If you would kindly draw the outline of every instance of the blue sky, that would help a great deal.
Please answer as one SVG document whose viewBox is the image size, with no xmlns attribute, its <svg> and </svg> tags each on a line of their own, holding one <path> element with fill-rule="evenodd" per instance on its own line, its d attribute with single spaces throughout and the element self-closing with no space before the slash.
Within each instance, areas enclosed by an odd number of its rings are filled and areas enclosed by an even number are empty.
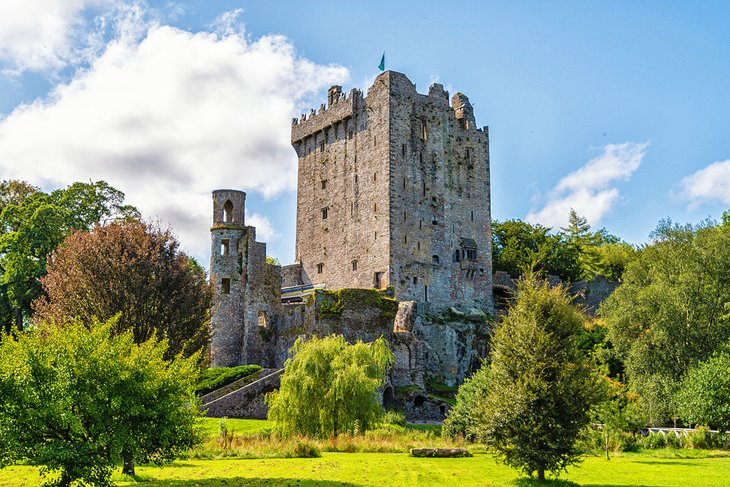
<svg viewBox="0 0 730 487">
<path fill-rule="evenodd" d="M 570 207 L 629 242 L 643 243 L 662 217 L 686 223 L 719 216 L 730 207 L 730 14 L 725 2 L 357 2 L 231 1 L 5 0 L 0 3 L 0 179 L 23 178 L 46 188 L 63 186 L 75 180 L 102 179 L 123 190 L 147 217 L 172 226 L 190 252 L 207 263 L 210 191 L 220 186 L 246 189 L 249 221 L 259 227 L 259 238 L 269 243 L 269 253 L 286 263 L 293 259 L 295 210 L 296 159 L 288 143 L 289 119 L 324 102 L 326 87 L 334 83 L 365 89 L 376 75 L 381 53 L 386 52 L 386 68 L 404 72 L 423 93 L 433 81 L 470 96 L 479 125 L 490 126 L 493 218 L 519 218 L 555 227 L 563 225 Z"/>
</svg>

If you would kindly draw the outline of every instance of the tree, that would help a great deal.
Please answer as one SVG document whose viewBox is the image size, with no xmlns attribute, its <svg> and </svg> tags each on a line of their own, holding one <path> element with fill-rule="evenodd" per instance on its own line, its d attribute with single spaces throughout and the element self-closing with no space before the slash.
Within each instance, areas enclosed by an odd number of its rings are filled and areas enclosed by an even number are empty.
<svg viewBox="0 0 730 487">
<path fill-rule="evenodd" d="M 722 431 L 730 431 L 730 353 L 718 354 L 699 364 L 689 372 L 683 381 L 678 396 L 679 416 L 690 424 L 711 426 Z"/>
<path fill-rule="evenodd" d="M 316 437 L 336 436 L 345 432 L 366 431 L 376 424 L 382 415 L 382 408 L 380 404 L 378 390 L 384 383 L 386 371 L 392 365 L 393 356 L 383 338 L 367 344 L 360 341 L 353 345 L 347 343 L 342 335 L 332 335 L 321 339 L 314 337 L 307 341 L 298 338 L 291 350 L 292 357 L 286 361 L 279 391 L 266 396 L 269 407 L 268 419 L 275 422 L 275 429 L 283 434 L 299 434 Z"/>
<path fill-rule="evenodd" d="M 559 472 L 577 461 L 579 455 L 574 449 L 574 444 L 581 428 L 589 422 L 589 409 L 598 402 L 602 390 L 596 377 L 575 344 L 576 338 L 582 327 L 584 317 L 572 304 L 564 288 L 551 286 L 529 274 L 520 282 L 517 296 L 507 315 L 498 326 L 493 340 L 488 392 L 484 400 L 477 408 L 476 436 L 494 448 L 502 461 L 531 475 L 536 471 L 539 481 L 545 481 L 545 471 Z"/>
<path fill-rule="evenodd" d="M 518 220 L 510 220 L 505 222 L 494 221 L 492 225 L 493 253 L 494 269 L 508 272 L 511 276 L 516 277 L 531 269 L 540 270 L 569 281 L 577 280 L 580 274 L 579 255 L 576 249 L 568 246 L 562 235 L 553 235 L 549 233 L 551 229 L 538 224 L 534 225 Z"/>
<path fill-rule="evenodd" d="M 179 250 L 179 244 L 170 232 L 138 221 L 126 221 L 96 227 L 90 232 L 77 232 L 67 238 L 54 254 L 48 266 L 48 274 L 40 280 L 47 295 L 35 303 L 36 321 L 51 321 L 63 323 L 77 318 L 89 323 L 94 318 L 106 320 L 120 314 L 113 331 L 131 330 L 137 343 L 142 343 L 154 335 L 170 340 L 169 358 L 181 352 L 189 355 L 205 347 L 209 339 L 208 324 L 211 293 L 205 274 L 199 266 Z"/>
<path fill-rule="evenodd" d="M 456 403 L 448 412 L 445 420 L 443 424 L 443 434 L 448 437 L 453 438 L 460 436 L 469 441 L 476 441 L 475 430 L 477 423 L 477 418 L 475 414 L 478 405 L 484 401 L 489 389 L 489 364 L 485 363 L 470 377 L 466 379 L 459 389 L 455 399 Z"/>
<path fill-rule="evenodd" d="M 139 212 L 133 207 L 122 204 L 125 195 L 102 181 L 91 183 L 75 183 L 67 188 L 47 194 L 22 181 L 4 181 L 0 186 L 0 314 L 4 329 L 8 332 L 14 324 L 20 330 L 31 316 L 31 302 L 43 294 L 39 279 L 45 274 L 48 255 L 74 230 L 89 230 L 97 223 L 115 219 L 139 218 Z"/>
<path fill-rule="evenodd" d="M 626 378 L 632 390 L 639 394 L 652 423 L 662 423 L 678 416 L 674 399 L 682 379 L 690 370 L 713 355 L 730 337 L 730 318 L 726 303 L 730 302 L 730 227 L 707 222 L 695 228 L 690 225 L 676 225 L 664 220 L 653 234 L 653 242 L 639 252 L 637 258 L 626 267 L 622 285 L 602 304 L 600 311 L 609 329 L 608 337 L 625 366 Z"/>
<path fill-rule="evenodd" d="M 170 460 L 199 441 L 192 428 L 198 415 L 192 390 L 198 374 L 198 356 L 165 360 L 166 342 L 153 339 L 136 345 L 131 333 L 111 334 L 113 323 L 84 325 L 77 323 L 61 327 L 43 324 L 15 339 L 8 337 L 0 343 L 0 468 L 23 459 L 42 466 L 41 474 L 56 477 L 46 481 L 48 485 L 68 486 L 79 480 L 99 486 L 110 485 L 111 470 L 126 453 L 141 461 L 150 461 L 160 464 Z"/>
</svg>

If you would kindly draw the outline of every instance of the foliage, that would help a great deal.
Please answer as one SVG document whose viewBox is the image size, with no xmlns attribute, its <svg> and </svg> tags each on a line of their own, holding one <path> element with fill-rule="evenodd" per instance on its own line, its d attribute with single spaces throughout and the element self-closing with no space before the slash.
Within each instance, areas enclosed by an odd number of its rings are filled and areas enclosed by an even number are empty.
<svg viewBox="0 0 730 487">
<path fill-rule="evenodd" d="M 181 352 L 190 355 L 208 344 L 208 318 L 211 296 L 211 291 L 204 275 L 179 248 L 179 244 L 169 230 L 163 230 L 138 221 L 125 221 L 96 227 L 90 232 L 78 232 L 68 237 L 55 253 L 48 267 L 48 273 L 41 281 L 47 296 L 34 304 L 38 320 L 54 321 L 60 323 L 79 318 L 86 323 L 96 318 L 105 320 L 120 314 L 119 319 L 115 322 L 114 333 L 130 329 L 137 343 L 144 342 L 156 334 L 170 341 L 169 358 Z"/>
<path fill-rule="evenodd" d="M 266 263 L 272 265 L 277 266 L 281 266 L 280 260 L 278 258 L 269 256 L 266 256 Z"/>
<path fill-rule="evenodd" d="M 111 469 L 125 455 L 144 462 L 162 463 L 173 459 L 198 441 L 193 430 L 197 412 L 191 390 L 197 375 L 197 355 L 187 359 L 164 360 L 167 344 L 154 339 L 135 345 L 131 332 L 111 336 L 112 323 L 102 324 L 95 323 L 88 327 L 78 323 L 61 327 L 43 324 L 31 332 L 3 340 L 0 347 L 0 467 L 23 459 L 42 466 L 42 474 L 57 474 L 48 484 L 66 486 L 76 480 L 103 486 L 110 484 Z"/>
<path fill-rule="evenodd" d="M 623 283 L 601 306 L 600 311 L 609 329 L 608 337 L 625 366 L 626 376 L 631 389 L 639 394 L 653 424 L 661 423 L 677 416 L 678 412 L 673 400 L 684 375 L 698 364 L 710 358 L 730 337 L 730 314 L 726 304 L 730 301 L 730 226 L 716 226 L 706 223 L 698 227 L 674 225 L 667 221 L 661 223 L 653 236 L 654 242 L 639 252 L 637 259 L 628 265 L 624 274 Z"/>
<path fill-rule="evenodd" d="M 489 373 L 490 369 L 489 364 L 483 364 L 472 376 L 466 379 L 459 389 L 456 398 L 456 404 L 448 411 L 447 416 L 443 424 L 443 432 L 444 436 L 451 438 L 461 437 L 468 441 L 476 441 L 474 430 L 477 425 L 477 418 L 475 414 L 478 405 L 484 401 L 489 389 Z"/>
<path fill-rule="evenodd" d="M 678 408 L 680 417 L 691 424 L 697 424 L 708 425 L 721 431 L 730 431 L 730 354 L 725 353 L 716 355 L 706 361 L 702 362 L 688 372 L 682 383 L 678 397 Z"/>
<path fill-rule="evenodd" d="M 234 367 L 223 367 L 209 368 L 203 371 L 195 388 L 196 395 L 204 395 L 229 384 L 260 371 L 262 367 L 258 365 L 243 365 Z"/>
<path fill-rule="evenodd" d="M 519 284 L 517 297 L 508 314 L 497 328 L 494 336 L 487 394 L 484 400 L 476 406 L 477 414 L 476 436 L 495 449 L 499 459 L 531 476 L 536 471 L 539 480 L 544 480 L 545 471 L 559 472 L 577 461 L 578 455 L 573 446 L 581 428 L 589 422 L 589 410 L 600 398 L 601 388 L 575 343 L 577 335 L 581 331 L 584 317 L 572 304 L 563 287 L 553 287 L 533 276 L 527 276 Z"/>
<path fill-rule="evenodd" d="M 3 181 L 0 185 L 0 319 L 7 332 L 13 325 L 21 329 L 31 316 L 31 302 L 43 294 L 39 280 L 45 273 L 48 255 L 74 230 L 88 231 L 96 224 L 118 219 L 138 218 L 140 213 L 133 207 L 123 204 L 124 194 L 102 181 L 87 183 L 75 183 L 67 188 L 47 194 L 22 181 Z"/>
<path fill-rule="evenodd" d="M 353 345 L 347 343 L 343 337 L 333 335 L 321 339 L 314 337 L 307 341 L 298 338 L 291 350 L 292 357 L 286 361 L 279 391 L 268 395 L 269 419 L 275 422 L 275 430 L 284 434 L 299 434 L 315 437 L 335 436 L 355 430 L 366 431 L 378 423 L 382 415 L 382 408 L 379 401 L 378 389 L 384 382 L 386 370 L 393 364 L 393 356 L 383 338 L 367 344 L 360 341 Z"/>
<path fill-rule="evenodd" d="M 574 281 L 580 277 L 580 266 L 576 249 L 567 246 L 562 236 L 550 234 L 551 229 L 537 224 L 533 225 L 519 220 L 509 220 L 504 222 L 492 221 L 492 236 L 493 266 L 495 271 L 501 270 L 507 272 L 512 276 L 516 277 L 531 269 L 544 271 L 549 274 L 556 275 L 565 280 Z"/>
</svg>

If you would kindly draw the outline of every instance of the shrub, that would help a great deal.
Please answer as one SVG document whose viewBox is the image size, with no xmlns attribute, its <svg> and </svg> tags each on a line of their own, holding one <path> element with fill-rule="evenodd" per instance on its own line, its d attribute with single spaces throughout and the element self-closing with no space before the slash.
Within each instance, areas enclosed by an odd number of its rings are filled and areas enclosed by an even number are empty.
<svg viewBox="0 0 730 487">
<path fill-rule="evenodd" d="M 651 432 L 645 437 L 643 439 L 641 443 L 644 448 L 649 449 L 659 449 L 667 447 L 666 435 L 658 432 Z"/>
<path fill-rule="evenodd" d="M 452 438 L 461 437 L 468 441 L 475 441 L 476 437 L 474 432 L 474 428 L 477 422 L 475 416 L 475 406 L 483 401 L 487 394 L 489 383 L 489 368 L 488 364 L 483 364 L 471 377 L 466 379 L 458 391 L 454 407 L 449 410 L 447 417 L 443 424 L 443 433 L 445 437 Z"/>
<path fill-rule="evenodd" d="M 296 444 L 293 451 L 295 456 L 301 458 L 314 458 L 321 457 L 321 452 L 317 445 L 310 441 L 306 440 L 299 440 Z"/>
<path fill-rule="evenodd" d="M 216 390 L 244 377 L 248 376 L 261 370 L 263 368 L 258 365 L 241 365 L 243 366 L 209 368 L 202 373 L 199 381 L 196 386 L 195 391 L 197 395 L 204 395 Z"/>
<path fill-rule="evenodd" d="M 709 428 L 705 426 L 702 426 L 693 431 L 689 432 L 685 440 L 685 447 L 693 449 L 718 449 L 726 447 L 727 440 L 724 434 L 710 432 Z"/>
<path fill-rule="evenodd" d="M 406 426 L 406 418 L 403 412 L 391 410 L 387 410 L 384 414 L 382 422 L 387 425 Z"/>
</svg>

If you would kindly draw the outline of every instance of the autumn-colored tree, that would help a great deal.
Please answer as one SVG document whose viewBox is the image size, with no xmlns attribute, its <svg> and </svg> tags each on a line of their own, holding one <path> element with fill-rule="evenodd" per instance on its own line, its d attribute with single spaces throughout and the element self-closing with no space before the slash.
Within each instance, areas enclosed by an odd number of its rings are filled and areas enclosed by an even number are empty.
<svg viewBox="0 0 730 487">
<path fill-rule="evenodd" d="M 50 259 L 46 276 L 40 280 L 47 295 L 34 303 L 36 321 L 68 322 L 77 318 L 85 322 L 109 319 L 120 313 L 114 331 L 131 330 L 136 343 L 142 343 L 154 335 L 168 339 L 170 344 L 168 357 L 183 352 L 187 355 L 206 347 L 209 338 L 208 323 L 211 292 L 204 272 L 196 262 L 180 251 L 178 242 L 170 232 L 136 220 L 95 227 L 91 232 L 77 232 L 67 238 Z"/>
<path fill-rule="evenodd" d="M 90 230 L 94 225 L 114 220 L 139 219 L 139 213 L 136 208 L 124 204 L 124 194 L 103 181 L 73 184 L 67 188 L 45 193 L 26 182 L 13 180 L 0 182 L 0 321 L 7 333 L 14 326 L 20 330 L 29 321 L 31 313 L 31 302 L 43 294 L 39 278 L 45 275 L 47 257 L 68 235 L 77 230 Z"/>
</svg>

